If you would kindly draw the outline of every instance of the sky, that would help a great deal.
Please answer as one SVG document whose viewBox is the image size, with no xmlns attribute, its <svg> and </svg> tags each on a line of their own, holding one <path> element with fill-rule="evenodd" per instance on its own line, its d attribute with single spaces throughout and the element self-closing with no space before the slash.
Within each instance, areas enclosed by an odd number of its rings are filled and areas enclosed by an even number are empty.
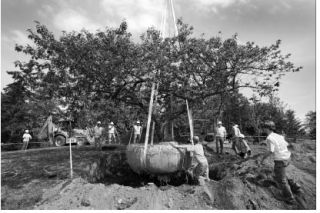
<svg viewBox="0 0 320 213">
<path fill-rule="evenodd" d="M 315 0 L 190 0 L 173 0 L 176 17 L 182 18 L 184 22 L 193 26 L 195 35 L 200 36 L 203 32 L 206 38 L 217 36 L 220 31 L 223 38 L 228 38 L 237 33 L 241 42 L 253 41 L 260 46 L 268 46 L 275 43 L 278 39 L 282 40 L 280 49 L 284 55 L 289 53 L 293 54 L 290 59 L 296 66 L 304 67 L 300 72 L 288 73 L 281 79 L 278 97 L 287 105 L 287 109 L 293 109 L 299 119 L 304 122 L 306 112 L 316 110 L 316 41 L 316 9 Z M 31 44 L 27 37 L 27 29 L 35 29 L 35 20 L 47 26 L 50 31 L 54 33 L 57 39 L 62 35 L 62 31 L 68 31 L 85 29 L 94 32 L 98 29 L 102 30 L 106 27 L 116 27 L 125 19 L 128 23 L 128 29 L 133 35 L 133 40 L 138 40 L 139 36 L 149 27 L 153 26 L 160 29 L 163 0 L 1 0 L 1 90 L 12 81 L 11 77 L 5 72 L 9 70 L 16 70 L 13 63 L 17 60 L 27 60 L 26 56 L 14 51 L 15 44 Z"/>
</svg>

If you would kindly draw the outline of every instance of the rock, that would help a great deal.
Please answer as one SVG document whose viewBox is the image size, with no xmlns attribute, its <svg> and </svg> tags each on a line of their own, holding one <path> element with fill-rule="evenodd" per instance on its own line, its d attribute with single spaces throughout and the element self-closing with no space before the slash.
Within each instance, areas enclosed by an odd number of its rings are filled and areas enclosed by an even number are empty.
<svg viewBox="0 0 320 213">
<path fill-rule="evenodd" d="M 256 186 L 248 182 L 247 181 L 246 185 L 249 190 L 253 192 L 256 192 Z"/>
<path fill-rule="evenodd" d="M 91 205 L 89 200 L 87 199 L 82 199 L 81 201 L 81 205 L 86 207 Z"/>
<path fill-rule="evenodd" d="M 137 198 L 136 196 L 135 198 L 131 199 L 124 199 L 126 200 L 119 199 L 118 202 L 119 205 L 117 206 L 117 210 L 121 210 L 126 209 L 130 207 L 135 203 L 136 203 L 138 199 Z"/>
<path fill-rule="evenodd" d="M 257 180 L 263 180 L 267 179 L 267 175 L 263 173 L 259 173 L 256 177 Z"/>
<path fill-rule="evenodd" d="M 241 168 L 241 166 L 237 164 L 233 164 L 232 168 L 236 170 L 240 168 Z"/>
<path fill-rule="evenodd" d="M 314 156 L 310 156 L 309 159 L 312 163 L 316 163 L 316 160 Z"/>
<path fill-rule="evenodd" d="M 111 170 L 105 169 L 105 174 L 111 176 L 113 175 L 112 172 L 109 171 Z"/>
<path fill-rule="evenodd" d="M 173 206 L 173 202 L 171 198 L 169 198 L 169 202 L 167 203 L 167 207 L 170 208 L 174 207 Z"/>
<path fill-rule="evenodd" d="M 249 198 L 249 203 L 251 208 L 249 209 L 257 210 L 258 208 L 258 204 L 254 201 L 250 199 Z"/>
</svg>

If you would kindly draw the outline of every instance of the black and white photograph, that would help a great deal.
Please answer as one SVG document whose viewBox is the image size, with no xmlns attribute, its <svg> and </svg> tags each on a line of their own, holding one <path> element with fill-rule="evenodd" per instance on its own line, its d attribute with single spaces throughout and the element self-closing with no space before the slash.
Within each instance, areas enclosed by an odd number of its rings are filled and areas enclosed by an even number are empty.
<svg viewBox="0 0 320 213">
<path fill-rule="evenodd" d="M 316 99 L 317 13 L 316 0 L 1 0 L 1 210 L 109 210 L 219 210 L 310 210 L 315 212 L 319 206 L 317 180 Z"/>
</svg>

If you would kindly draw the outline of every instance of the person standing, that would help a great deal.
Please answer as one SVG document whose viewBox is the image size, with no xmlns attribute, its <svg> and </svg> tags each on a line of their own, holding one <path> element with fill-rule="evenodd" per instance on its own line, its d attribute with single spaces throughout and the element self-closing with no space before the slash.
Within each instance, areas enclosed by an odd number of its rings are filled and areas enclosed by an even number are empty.
<svg viewBox="0 0 320 213">
<path fill-rule="evenodd" d="M 24 132 L 22 139 L 23 137 L 23 143 L 22 150 L 27 150 L 27 147 L 29 142 L 32 138 L 33 137 L 29 134 L 29 130 L 25 130 L 25 134 Z"/>
<path fill-rule="evenodd" d="M 239 128 L 237 124 L 233 123 L 232 130 L 232 148 L 235 152 L 236 155 L 240 154 L 239 153 L 239 151 L 237 147 L 239 143 L 241 133 Z"/>
<path fill-rule="evenodd" d="M 138 139 L 138 143 L 139 143 L 141 139 L 142 129 L 142 125 L 141 127 L 139 119 L 136 123 L 136 124 L 133 125 L 134 137 L 133 143 L 135 144 L 137 139 Z"/>
<path fill-rule="evenodd" d="M 264 160 L 272 154 L 274 158 L 274 171 L 275 179 L 279 186 L 282 191 L 283 200 L 289 204 L 293 204 L 295 201 L 294 197 L 289 184 L 287 180 L 286 172 L 286 168 L 290 162 L 291 152 L 287 149 L 288 144 L 285 140 L 283 136 L 275 133 L 275 125 L 273 121 L 267 121 L 263 123 L 262 128 L 263 132 L 268 135 L 266 141 L 270 148 L 269 152 L 265 154 L 261 162 L 263 165 Z"/>
<path fill-rule="evenodd" d="M 215 131 L 216 147 L 216 152 L 219 153 L 219 145 L 220 147 L 220 154 L 223 154 L 223 148 L 224 148 L 223 146 L 224 142 L 226 139 L 227 134 L 226 130 L 224 126 L 222 126 L 222 122 L 220 121 L 218 121 L 217 126 Z"/>
<path fill-rule="evenodd" d="M 193 136 L 194 146 L 190 145 L 177 145 L 170 143 L 172 146 L 178 149 L 181 148 L 193 153 L 193 157 L 194 156 L 197 163 L 194 169 L 193 170 L 194 177 L 200 182 L 200 177 L 202 177 L 208 180 L 210 180 L 209 175 L 209 167 L 207 159 L 204 154 L 203 146 L 202 145 L 199 141 L 199 137 L 197 136 Z"/>
<path fill-rule="evenodd" d="M 95 148 L 97 148 L 98 146 L 99 150 L 101 150 L 101 143 L 103 130 L 104 130 L 102 126 L 101 127 L 101 123 L 99 120 L 94 128 L 94 134 Z"/>
<path fill-rule="evenodd" d="M 116 134 L 118 134 L 113 122 L 111 121 L 108 127 L 109 144 L 113 143 L 112 142 L 113 140 L 115 144 L 116 142 Z"/>
</svg>

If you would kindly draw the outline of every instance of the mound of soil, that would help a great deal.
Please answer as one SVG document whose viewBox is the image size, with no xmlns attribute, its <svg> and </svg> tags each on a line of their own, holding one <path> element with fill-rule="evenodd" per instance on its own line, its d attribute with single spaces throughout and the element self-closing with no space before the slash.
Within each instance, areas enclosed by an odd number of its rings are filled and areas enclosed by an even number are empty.
<svg viewBox="0 0 320 213">
<path fill-rule="evenodd" d="M 45 181 L 33 180 L 14 190 L 8 184 L 1 187 L 2 201 L 10 209 L 128 209 L 150 209 L 154 210 L 167 209 L 171 210 L 188 209 L 197 209 L 201 210 L 212 209 L 259 209 L 263 210 L 280 209 L 316 209 L 315 141 L 305 141 L 301 143 L 292 144 L 291 149 L 293 155 L 291 164 L 287 168 L 287 175 L 301 186 L 301 190 L 294 193 L 297 202 L 291 206 L 282 200 L 280 191 L 273 177 L 273 162 L 271 158 L 267 159 L 264 164 L 261 164 L 262 154 L 267 151 L 265 146 L 251 145 L 252 157 L 245 159 L 235 156 L 229 147 L 225 148 L 228 154 L 220 155 L 215 154 L 213 144 L 208 144 L 205 151 L 210 167 L 210 181 L 201 180 L 199 186 L 189 179 L 189 175 L 181 173 L 170 176 L 155 177 L 138 175 L 132 172 L 126 162 L 125 154 L 121 152 L 105 153 L 90 157 L 78 164 L 74 179 L 55 179 L 56 183 L 44 184 L 54 180 L 49 179 Z M 18 202 L 24 203 L 19 207 Z M 78 152 L 79 157 L 84 155 Z"/>
<path fill-rule="evenodd" d="M 210 205 L 206 204 L 206 195 L 201 193 L 204 192 L 198 188 L 200 187 L 188 187 L 182 186 L 177 188 L 171 187 L 162 190 L 154 184 L 150 183 L 142 187 L 136 188 L 114 184 L 110 185 L 98 184 L 91 184 L 81 178 L 77 178 L 65 187 L 61 184 L 46 192 L 43 196 L 44 201 L 38 203 L 35 209 L 96 209 L 112 209 L 110 210 L 121 209 L 155 209 L 159 210 L 166 209 L 213 209 Z M 52 197 L 52 191 L 59 191 L 59 193 Z"/>
</svg>

